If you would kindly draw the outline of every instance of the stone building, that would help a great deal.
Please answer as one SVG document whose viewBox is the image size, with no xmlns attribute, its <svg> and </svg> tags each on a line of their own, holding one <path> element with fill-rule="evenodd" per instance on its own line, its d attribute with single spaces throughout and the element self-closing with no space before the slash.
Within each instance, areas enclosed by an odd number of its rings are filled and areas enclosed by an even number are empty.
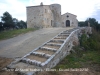
<svg viewBox="0 0 100 75">
<path fill-rule="evenodd" d="M 78 20 L 75 18 L 78 16 L 68 13 L 61 15 L 61 5 L 59 4 L 43 5 L 43 3 L 39 4 L 41 5 L 35 6 L 30 6 L 26 7 L 27 13 L 27 27 L 30 28 L 39 27 L 40 28 L 55 27 L 65 27 L 72 26 L 77 27 L 78 25 Z"/>
<path fill-rule="evenodd" d="M 77 16 L 70 13 L 66 13 L 62 15 L 61 14 L 62 21 L 61 19 L 62 23 L 62 27 L 70 27 L 68 26 L 73 27 L 77 27 L 78 25 L 78 20 L 76 18 Z"/>
</svg>

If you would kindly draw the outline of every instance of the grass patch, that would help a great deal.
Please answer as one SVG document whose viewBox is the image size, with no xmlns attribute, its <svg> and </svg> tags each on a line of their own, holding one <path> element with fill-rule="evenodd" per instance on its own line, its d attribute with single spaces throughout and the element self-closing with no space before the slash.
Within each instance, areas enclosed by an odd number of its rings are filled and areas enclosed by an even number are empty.
<svg viewBox="0 0 100 75">
<path fill-rule="evenodd" d="M 11 30 L 0 32 L 0 40 L 2 40 L 14 37 L 18 35 L 26 33 L 31 31 L 38 30 L 35 28 L 28 28 L 26 29 L 21 29 L 15 30 Z"/>
<path fill-rule="evenodd" d="M 77 55 L 80 53 L 75 52 L 74 54 L 74 52 L 67 56 L 55 67 L 53 68 L 57 69 L 62 68 L 62 69 L 71 68 L 86 68 L 88 64 L 89 65 L 96 65 L 94 64 L 100 65 L 100 51 L 81 51 L 81 56 Z"/>
</svg>

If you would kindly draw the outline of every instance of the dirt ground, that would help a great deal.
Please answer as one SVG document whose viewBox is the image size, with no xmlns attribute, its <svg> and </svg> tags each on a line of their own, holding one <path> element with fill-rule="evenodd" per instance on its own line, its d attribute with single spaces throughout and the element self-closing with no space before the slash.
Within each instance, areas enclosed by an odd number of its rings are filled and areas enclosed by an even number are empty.
<svg viewBox="0 0 100 75">
<path fill-rule="evenodd" d="M 100 75 L 100 67 L 97 65 L 96 65 L 92 67 L 87 66 L 90 67 L 88 69 L 90 70 L 86 71 L 67 71 L 69 72 L 63 71 L 59 71 L 61 72 L 57 71 L 48 71 L 39 73 L 38 75 Z M 18 72 L 14 72 L 12 71 L 13 72 L 9 71 L 4 71 L 3 68 L 4 68 L 8 65 L 14 60 L 10 58 L 8 58 L 0 57 L 0 75 L 23 75 Z"/>
<path fill-rule="evenodd" d="M 0 75 L 19 75 L 19 73 L 17 72 L 11 72 L 3 70 L 3 69 L 13 61 L 13 59 L 9 58 L 0 57 Z"/>
</svg>

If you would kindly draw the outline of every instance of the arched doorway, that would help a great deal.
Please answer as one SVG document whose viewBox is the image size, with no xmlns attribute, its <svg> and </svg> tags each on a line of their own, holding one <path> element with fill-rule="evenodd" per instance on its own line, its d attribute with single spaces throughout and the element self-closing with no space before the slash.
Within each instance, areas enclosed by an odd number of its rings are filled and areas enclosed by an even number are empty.
<svg viewBox="0 0 100 75">
<path fill-rule="evenodd" d="M 70 27 L 70 21 L 68 20 L 66 20 L 66 27 Z"/>
</svg>

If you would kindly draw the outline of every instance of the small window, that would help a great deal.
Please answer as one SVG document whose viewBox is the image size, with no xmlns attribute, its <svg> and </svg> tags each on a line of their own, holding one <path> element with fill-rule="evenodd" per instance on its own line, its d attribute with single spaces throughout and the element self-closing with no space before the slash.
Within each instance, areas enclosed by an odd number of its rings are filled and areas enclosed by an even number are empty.
<svg viewBox="0 0 100 75">
<path fill-rule="evenodd" d="M 67 17 L 68 19 L 69 15 L 67 15 Z"/>
</svg>

